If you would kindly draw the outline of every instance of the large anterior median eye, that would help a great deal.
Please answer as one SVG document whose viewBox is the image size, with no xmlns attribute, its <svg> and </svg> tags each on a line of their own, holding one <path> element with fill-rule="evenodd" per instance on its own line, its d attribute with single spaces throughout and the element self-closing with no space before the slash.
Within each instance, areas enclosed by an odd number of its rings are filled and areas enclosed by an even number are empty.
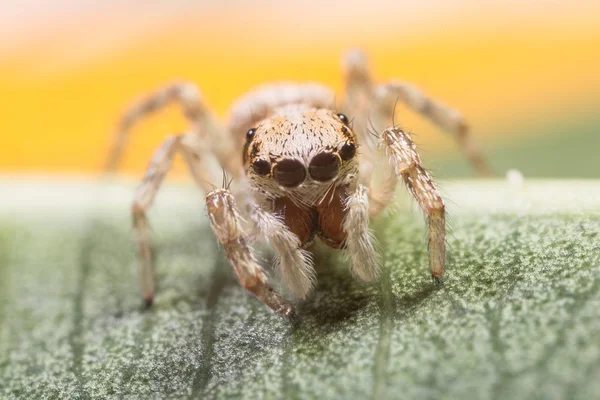
<svg viewBox="0 0 600 400">
<path fill-rule="evenodd" d="M 285 187 L 295 187 L 302 183 L 306 177 L 306 172 L 304 166 L 300 161 L 293 159 L 283 159 L 276 164 L 274 168 L 274 172 L 273 176 L 276 182 Z"/>
<path fill-rule="evenodd" d="M 339 157 L 332 153 L 328 152 L 322 152 L 313 157 L 309 165 L 309 171 L 310 175 L 314 180 L 322 182 L 330 180 L 337 176 L 339 171 L 340 163 Z"/>
</svg>

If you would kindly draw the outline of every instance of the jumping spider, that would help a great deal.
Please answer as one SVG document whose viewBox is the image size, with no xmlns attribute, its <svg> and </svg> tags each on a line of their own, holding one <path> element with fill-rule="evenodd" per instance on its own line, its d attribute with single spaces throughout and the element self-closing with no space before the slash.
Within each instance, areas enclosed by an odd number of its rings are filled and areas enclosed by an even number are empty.
<svg viewBox="0 0 600 400">
<path fill-rule="evenodd" d="M 266 273 L 258 263 L 247 241 L 258 233 L 276 250 L 284 283 L 294 296 L 301 299 L 310 294 L 316 283 L 310 250 L 316 236 L 326 244 L 347 254 L 352 274 L 365 281 L 372 281 L 378 277 L 380 262 L 369 227 L 369 217 L 377 214 L 391 201 L 398 177 L 402 179 L 426 215 L 429 233 L 429 263 L 433 280 L 441 281 L 445 265 L 445 209 L 444 202 L 430 176 L 424 168 L 410 135 L 395 125 L 393 119 L 394 106 L 399 101 L 453 134 L 476 169 L 485 175 L 488 171 L 483 158 L 474 145 L 460 113 L 426 96 L 410 84 L 394 81 L 379 85 L 372 80 L 365 55 L 354 50 L 344 57 L 345 96 L 337 110 L 333 91 L 320 84 L 283 82 L 261 86 L 242 97 L 231 107 L 228 126 L 223 126 L 203 102 L 196 86 L 190 83 L 177 83 L 170 85 L 135 104 L 122 118 L 107 163 L 107 169 L 115 171 L 121 158 L 130 129 L 138 120 L 172 102 L 179 102 L 192 127 L 188 133 L 168 137 L 157 150 L 136 193 L 132 208 L 134 230 L 140 264 L 139 275 L 144 301 L 150 306 L 154 295 L 154 282 L 147 210 L 151 205 L 176 152 L 183 156 L 195 181 L 206 195 L 206 206 L 212 230 L 223 247 L 241 285 L 276 312 L 286 317 L 294 316 L 294 307 L 269 285 Z M 212 186 L 209 159 L 212 154 L 233 180 L 233 186 L 216 189 Z M 377 170 L 385 179 L 373 179 Z M 385 156 L 390 162 L 375 163 Z"/>
</svg>

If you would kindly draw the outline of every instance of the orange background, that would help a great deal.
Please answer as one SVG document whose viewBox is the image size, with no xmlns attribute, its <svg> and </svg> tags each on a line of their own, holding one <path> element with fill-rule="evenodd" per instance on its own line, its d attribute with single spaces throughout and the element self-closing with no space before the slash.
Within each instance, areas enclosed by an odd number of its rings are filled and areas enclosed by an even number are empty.
<svg viewBox="0 0 600 400">
<path fill-rule="evenodd" d="M 422 6 L 381 0 L 368 2 L 324 2 L 320 3 L 245 1 L 199 6 L 184 2 L 148 9 L 141 5 L 117 3 L 97 9 L 84 8 L 49 16 L 42 10 L 35 17 L 5 29 L 0 42 L 0 90 L 3 100 L 0 124 L 0 170 L 7 172 L 94 172 L 101 167 L 117 116 L 138 95 L 179 77 L 198 83 L 207 102 L 222 116 L 235 98 L 263 81 L 282 79 L 322 81 L 338 89 L 342 86 L 338 59 L 350 47 L 361 47 L 369 53 L 375 74 L 382 80 L 396 77 L 415 83 L 430 94 L 461 110 L 468 118 L 479 141 L 489 148 L 524 139 L 522 135 L 544 135 L 544 128 L 556 122 L 595 115 L 600 94 L 600 25 L 597 18 L 600 8 L 595 2 L 565 3 L 537 1 L 506 5 L 500 2 L 424 2 Z M 163 136 L 182 130 L 185 125 L 177 110 L 173 108 L 137 126 L 122 170 L 138 175 Z M 431 154 L 456 150 L 450 138 L 412 114 L 401 112 L 403 126 L 418 134 L 418 142 Z"/>
</svg>

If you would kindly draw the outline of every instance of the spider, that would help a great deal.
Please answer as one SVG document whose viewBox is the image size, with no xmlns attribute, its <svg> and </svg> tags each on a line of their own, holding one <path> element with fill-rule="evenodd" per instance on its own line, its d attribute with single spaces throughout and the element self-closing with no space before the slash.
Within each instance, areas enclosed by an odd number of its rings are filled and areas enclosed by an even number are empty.
<svg viewBox="0 0 600 400">
<path fill-rule="evenodd" d="M 118 127 L 106 165 L 109 171 L 116 170 L 125 148 L 130 129 L 140 119 L 172 102 L 178 102 L 191 126 L 189 132 L 167 137 L 154 154 L 142 182 L 136 192 L 132 207 L 134 233 L 139 263 L 139 278 L 145 304 L 152 305 L 155 290 L 148 220 L 146 215 L 177 152 L 182 155 L 196 183 L 205 194 L 206 209 L 212 230 L 225 251 L 241 285 L 274 311 L 287 318 L 296 316 L 293 305 L 269 285 L 266 272 L 259 264 L 250 244 L 257 237 L 262 237 L 275 250 L 284 284 L 296 298 L 303 299 L 310 294 L 317 282 L 310 250 L 316 239 L 346 254 L 352 274 L 364 281 L 373 281 L 379 276 L 380 260 L 369 226 L 369 218 L 380 213 L 392 199 L 398 178 L 402 179 L 427 218 L 430 271 L 434 281 L 441 283 L 445 265 L 445 205 L 430 175 L 424 168 L 411 136 L 394 123 L 394 110 L 397 102 L 402 102 L 453 135 L 476 169 L 483 174 L 488 174 L 486 162 L 474 144 L 463 119 L 458 112 L 426 96 L 418 89 L 406 83 L 395 81 L 379 84 L 372 79 L 365 54 L 353 49 L 344 56 L 342 65 L 345 81 L 345 94 L 338 111 L 333 91 L 322 84 L 281 82 L 262 85 L 238 99 L 230 108 L 228 125 L 221 124 L 203 101 L 196 85 L 187 82 L 173 83 L 141 100 L 125 113 Z M 211 183 L 211 157 L 215 158 L 234 182 L 217 189 Z"/>
</svg>

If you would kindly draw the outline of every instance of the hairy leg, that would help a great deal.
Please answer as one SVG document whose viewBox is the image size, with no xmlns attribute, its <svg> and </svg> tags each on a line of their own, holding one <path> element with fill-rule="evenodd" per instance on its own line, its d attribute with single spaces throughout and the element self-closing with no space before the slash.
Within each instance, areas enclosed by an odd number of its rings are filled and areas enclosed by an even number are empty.
<svg viewBox="0 0 600 400">
<path fill-rule="evenodd" d="M 105 166 L 105 171 L 112 172 L 118 168 L 125 150 L 131 129 L 140 120 L 174 102 L 180 105 L 187 120 L 193 125 L 192 129 L 210 145 L 208 149 L 214 154 L 222 166 L 228 169 L 230 173 L 237 174 L 241 166 L 239 159 L 231 156 L 233 146 L 230 135 L 211 112 L 201 99 L 200 92 L 195 84 L 186 82 L 178 82 L 166 86 L 152 93 L 133 104 L 124 114 L 119 123 L 109 151 Z"/>
<path fill-rule="evenodd" d="M 287 227 L 279 217 L 270 212 L 264 210 L 258 206 L 254 205 L 251 211 L 251 216 L 260 231 L 277 252 L 282 277 L 285 284 L 296 298 L 304 299 L 313 289 L 316 283 L 316 277 L 310 252 L 301 248 L 301 244 L 299 238 L 292 232 Z"/>
<path fill-rule="evenodd" d="M 441 128 L 451 133 L 477 172 L 481 175 L 491 175 L 487 161 L 470 134 L 467 124 L 459 112 L 437 101 L 426 96 L 418 89 L 406 83 L 394 81 L 381 85 L 377 85 L 372 78 L 366 55 L 362 51 L 355 50 L 348 53 L 344 59 L 343 64 L 346 92 L 343 102 L 343 109 L 348 113 L 350 118 L 355 118 L 357 125 L 355 129 L 360 138 L 370 149 L 372 140 L 368 134 L 369 130 L 378 132 L 389 126 L 395 125 L 393 115 L 397 102 L 401 102 L 432 121 Z"/>
<path fill-rule="evenodd" d="M 342 68 L 345 84 L 345 95 L 342 101 L 342 109 L 353 122 L 353 129 L 357 135 L 361 144 L 360 177 L 360 182 L 368 186 L 369 200 L 369 215 L 376 215 L 387 206 L 393 197 L 397 181 L 396 175 L 388 162 L 382 162 L 378 149 L 378 137 L 376 133 L 377 127 L 386 127 L 393 124 L 392 110 L 374 106 L 374 102 L 377 86 L 371 74 L 367 57 L 362 51 L 352 50 L 345 55 L 342 61 Z"/>
<path fill-rule="evenodd" d="M 245 236 L 241 226 L 241 219 L 233 197 L 227 189 L 218 189 L 206 195 L 206 205 L 211 227 L 213 231 L 224 248 L 228 258 L 242 286 L 273 310 L 284 317 L 291 318 L 295 316 L 294 308 L 267 283 L 267 276 L 256 260 L 246 243 Z"/>
<path fill-rule="evenodd" d="M 171 168 L 173 157 L 178 152 L 183 153 L 195 179 L 199 186 L 207 193 L 211 190 L 212 186 L 205 180 L 198 165 L 199 161 L 194 154 L 201 154 L 202 149 L 192 147 L 194 136 L 190 135 L 169 136 L 156 151 L 152 158 L 142 182 L 136 191 L 132 209 L 134 233 L 139 261 L 139 278 L 144 300 L 147 305 L 152 305 L 154 294 L 154 276 L 152 262 L 152 253 L 150 241 L 150 231 L 146 212 L 151 206 L 165 176 Z"/>
<path fill-rule="evenodd" d="M 347 235 L 345 242 L 345 247 L 344 251 L 348 256 L 350 261 L 353 274 L 365 281 L 370 281 L 374 280 L 378 277 L 380 268 L 380 258 L 375 248 L 374 242 L 375 240 L 369 229 L 369 200 L 368 189 L 359 184 L 354 193 L 349 195 L 346 204 L 346 215 L 343 221 L 343 228 Z"/>
<path fill-rule="evenodd" d="M 352 50 L 345 54 L 342 60 L 342 70 L 345 86 L 344 91 L 344 95 L 341 101 L 340 108 L 348 117 L 352 122 L 352 128 L 358 137 L 359 141 L 366 149 L 363 153 L 368 161 L 373 157 L 376 150 L 376 142 L 369 133 L 370 125 L 374 124 L 377 125 L 381 122 L 386 126 L 391 125 L 388 121 L 378 121 L 380 115 L 373 115 L 372 111 L 373 107 L 373 99 L 375 95 L 376 85 L 371 75 L 370 69 L 366 55 L 362 52 L 357 50 Z"/>
<path fill-rule="evenodd" d="M 402 82 L 392 81 L 377 88 L 375 100 L 379 107 L 383 107 L 389 109 L 392 113 L 395 106 L 395 102 L 399 101 L 405 104 L 411 109 L 427 118 L 444 130 L 452 134 L 459 146 L 463 151 L 475 169 L 480 175 L 487 176 L 491 175 L 488 163 L 469 131 L 469 128 L 462 115 L 456 110 L 434 99 L 429 98 L 421 91 L 412 85 Z"/>
<path fill-rule="evenodd" d="M 427 171 L 423 169 L 420 157 L 410 136 L 399 128 L 392 127 L 383 131 L 379 142 L 389 156 L 397 174 L 401 177 L 427 217 L 429 233 L 428 247 L 429 251 L 429 260 L 432 277 L 439 283 L 444 272 L 446 247 L 445 206 L 442 198 Z"/>
</svg>

